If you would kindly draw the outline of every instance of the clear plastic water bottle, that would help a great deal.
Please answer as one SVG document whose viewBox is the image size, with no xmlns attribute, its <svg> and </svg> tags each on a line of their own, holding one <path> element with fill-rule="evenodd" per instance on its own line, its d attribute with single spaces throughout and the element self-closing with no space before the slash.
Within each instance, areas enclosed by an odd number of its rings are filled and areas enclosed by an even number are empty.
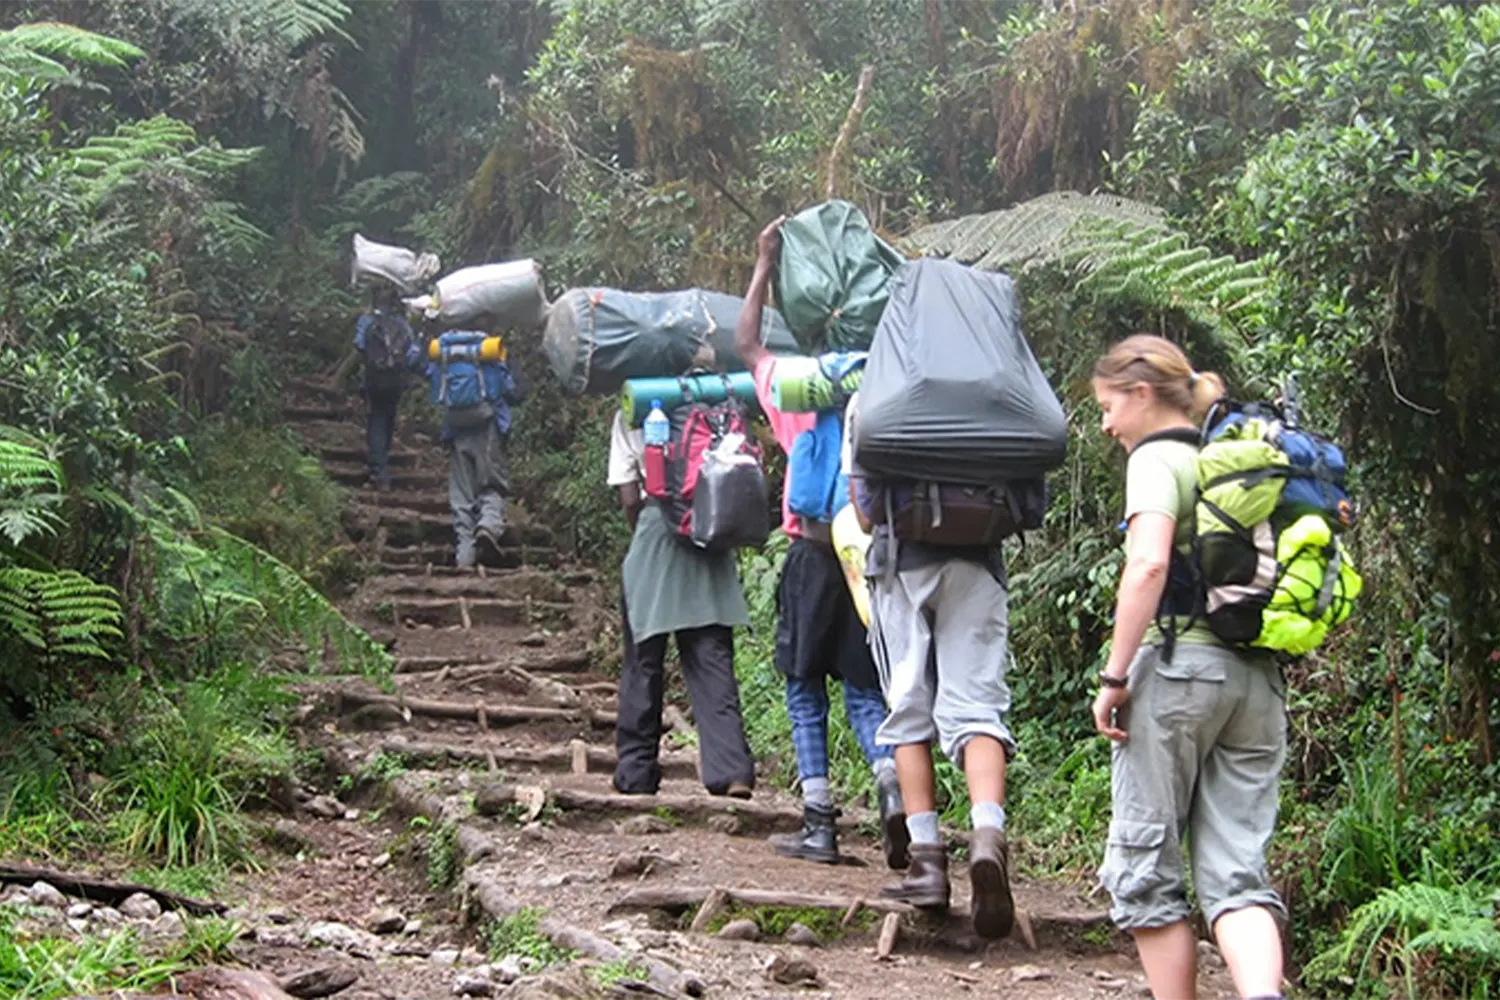
<svg viewBox="0 0 1500 1000">
<path fill-rule="evenodd" d="M 671 424 L 658 398 L 651 401 L 651 409 L 643 423 L 645 492 L 648 496 L 663 498 L 667 497 L 666 470 L 666 454 L 670 436 Z"/>
<path fill-rule="evenodd" d="M 663 409 L 661 400 L 654 398 L 651 402 L 651 408 L 643 423 L 643 438 L 646 446 L 664 446 L 668 443 L 670 434 L 670 422 Z"/>
</svg>

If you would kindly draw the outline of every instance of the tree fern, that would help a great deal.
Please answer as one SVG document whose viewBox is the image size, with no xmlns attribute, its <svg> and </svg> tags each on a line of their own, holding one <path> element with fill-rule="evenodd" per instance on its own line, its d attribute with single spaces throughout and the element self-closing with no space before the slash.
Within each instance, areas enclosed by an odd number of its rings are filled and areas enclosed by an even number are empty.
<svg viewBox="0 0 1500 1000">
<path fill-rule="evenodd" d="M 1213 336 L 1223 351 L 1243 365 L 1248 333 L 1260 327 L 1262 306 L 1270 287 L 1264 260 L 1241 261 L 1214 253 L 1208 248 L 1190 244 L 1185 234 L 1171 228 L 1161 211 L 1150 205 L 1115 196 L 1054 192 L 1000 211 L 965 217 L 921 228 L 902 241 L 908 249 L 923 255 L 945 256 L 986 269 L 1014 269 L 1049 265 L 1070 268 L 1080 276 L 1080 286 L 1103 298 L 1128 300 L 1162 310 L 1178 310 Z"/>
<path fill-rule="evenodd" d="M 129 60 L 142 57 L 145 53 L 128 43 L 62 23 L 44 22 L 17 26 L 7 31 L 0 31 L 0 77 L 8 76 L 31 77 L 44 80 L 64 79 L 71 75 L 66 65 L 59 60 L 99 65 L 122 66 Z"/>
<path fill-rule="evenodd" d="M 1497 926 L 1493 891 L 1471 884 L 1448 887 L 1418 882 L 1383 888 L 1373 900 L 1356 910 L 1334 946 L 1316 957 L 1307 969 L 1307 977 L 1314 982 L 1338 978 L 1367 993 L 1372 980 L 1402 978 L 1408 996 L 1414 998 L 1436 989 L 1444 995 L 1487 996 L 1486 984 L 1500 980 L 1500 930 Z"/>
<path fill-rule="evenodd" d="M 157 116 L 150 119 L 120 124 L 111 135 L 92 136 L 74 152 L 73 174 L 78 179 L 86 201 L 97 204 L 129 184 L 136 175 L 153 168 L 173 172 L 197 181 L 205 181 L 250 161 L 260 152 L 257 148 L 226 149 L 214 143 L 198 147 L 196 133 L 190 125 L 166 116 Z"/>
</svg>

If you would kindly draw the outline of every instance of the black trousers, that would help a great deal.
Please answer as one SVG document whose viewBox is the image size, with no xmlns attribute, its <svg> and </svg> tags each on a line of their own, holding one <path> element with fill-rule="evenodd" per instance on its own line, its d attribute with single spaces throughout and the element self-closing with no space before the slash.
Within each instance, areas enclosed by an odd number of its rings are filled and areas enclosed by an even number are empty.
<svg viewBox="0 0 1500 1000">
<path fill-rule="evenodd" d="M 401 388 L 367 387 L 367 458 L 370 476 L 378 484 L 384 485 L 390 481 L 389 454 L 393 442 L 402 392 Z"/>
<path fill-rule="evenodd" d="M 754 787 L 754 762 L 744 733 L 737 683 L 733 670 L 733 631 L 727 626 L 710 626 L 673 633 L 699 734 L 700 772 L 705 787 L 713 794 L 724 794 L 733 782 Z M 624 658 L 619 683 L 615 788 L 630 794 L 654 794 L 660 786 L 661 772 L 658 758 L 661 738 L 664 689 L 664 665 L 668 635 L 660 634 L 637 644 L 631 631 L 623 595 L 621 605 L 624 636 Z"/>
</svg>

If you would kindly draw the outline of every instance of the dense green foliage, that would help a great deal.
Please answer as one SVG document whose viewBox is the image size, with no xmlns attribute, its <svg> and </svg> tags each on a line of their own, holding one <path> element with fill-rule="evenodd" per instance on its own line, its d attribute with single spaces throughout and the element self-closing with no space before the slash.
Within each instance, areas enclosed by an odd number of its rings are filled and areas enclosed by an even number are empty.
<svg viewBox="0 0 1500 1000">
<path fill-rule="evenodd" d="M 0 544 L 0 650 L 15 667 L 0 678 L 0 725 L 24 718 L 30 736 L 0 754 L 0 815 L 34 842 L 71 833 L 25 825 L 29 807 L 101 767 L 115 804 L 162 802 L 125 835 L 179 858 L 235 839 L 218 821 L 281 761 L 273 691 L 224 709 L 245 662 L 329 649 L 347 665 L 378 669 L 381 656 L 297 576 L 339 577 L 338 494 L 266 415 L 282 372 L 338 368 L 354 307 L 341 256 L 353 231 L 439 251 L 448 266 L 534 254 L 553 285 L 741 288 L 764 220 L 839 192 L 900 246 L 1012 269 L 1026 299 L 1027 329 L 1075 427 L 1048 526 L 1012 560 L 1016 725 L 1025 745 L 1013 773 L 1010 812 L 1022 866 L 1087 876 L 1100 848 L 1107 807 L 1107 754 L 1086 725 L 1090 677 L 1105 654 L 1118 567 L 1121 459 L 1096 431 L 1087 371 L 1110 338 L 1142 328 L 1183 340 L 1200 368 L 1222 370 L 1238 392 L 1260 394 L 1295 369 L 1313 424 L 1338 434 L 1353 462 L 1363 517 L 1351 544 L 1370 587 L 1359 621 L 1289 671 L 1293 741 L 1274 869 L 1294 912 L 1296 952 L 1315 991 L 1484 994 L 1499 967 L 1484 928 L 1500 809 L 1500 603 L 1494 315 L 1500 290 L 1500 14 L 1495 6 L 1420 0 L 1109 0 L 1072 4 L 923 0 L 460 3 L 456 0 L 152 0 L 137 4 L 35 0 L 0 10 L 0 68 L 0 379 Z M 512 345 L 533 396 L 519 411 L 513 451 L 528 505 L 574 527 L 574 547 L 608 566 L 627 537 L 602 474 L 610 403 L 564 399 L 534 343 Z M 755 748 L 792 774 L 768 631 L 776 547 L 744 561 L 758 628 L 741 642 L 740 675 Z M 217 787 L 128 788 L 130 768 L 170 757 L 193 712 L 224 710 L 229 734 L 211 749 Z M 109 760 L 117 723 L 86 707 L 92 698 L 157 721 L 158 741 Z M 833 150 L 863 65 L 874 68 L 868 108 L 836 163 Z M 837 775 L 849 795 L 869 781 L 845 732 L 834 746 Z M 964 821 L 961 782 L 944 769 L 949 819 Z M 1123 198 L 1036 198 L 1062 189 Z"/>
</svg>

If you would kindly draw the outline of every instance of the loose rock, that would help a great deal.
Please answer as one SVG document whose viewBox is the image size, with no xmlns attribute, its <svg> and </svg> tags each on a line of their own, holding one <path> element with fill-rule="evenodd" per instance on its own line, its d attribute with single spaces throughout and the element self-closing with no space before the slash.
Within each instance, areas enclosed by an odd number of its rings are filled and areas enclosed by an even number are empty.
<svg viewBox="0 0 1500 1000">
<path fill-rule="evenodd" d="M 1206 940 L 1199 940 L 1196 945 L 1199 964 L 1212 969 L 1225 969 L 1225 963 L 1219 951 L 1213 942 Z"/>
<path fill-rule="evenodd" d="M 28 892 L 29 899 L 32 904 L 56 909 L 65 909 L 68 905 L 67 897 L 52 885 L 44 881 L 37 881 L 30 888 Z"/>
<path fill-rule="evenodd" d="M 168 939 L 179 939 L 186 936 L 186 927 L 182 917 L 176 911 L 168 911 L 163 913 L 150 924 L 149 933 L 153 936 Z"/>
<path fill-rule="evenodd" d="M 794 922 L 785 933 L 785 940 L 792 944 L 807 947 L 817 947 L 821 946 L 821 941 L 816 933 L 800 922 Z"/>
<path fill-rule="evenodd" d="M 456 977 L 453 984 L 452 991 L 455 996 L 487 997 L 492 996 L 494 989 L 493 985 L 487 976 L 481 976 L 474 972 L 463 972 Z"/>
<path fill-rule="evenodd" d="M 292 916 L 284 910 L 276 909 L 267 911 L 264 915 L 266 920 L 272 924 L 279 925 L 284 925 L 292 923 Z"/>
<path fill-rule="evenodd" d="M 81 918 L 67 918 L 67 925 L 74 934 L 80 935 L 84 934 L 89 926 L 88 920 Z"/>
<path fill-rule="evenodd" d="M 372 867 L 379 869 L 387 866 L 391 862 L 392 858 L 390 853 L 381 853 L 374 858 L 371 863 Z"/>
<path fill-rule="evenodd" d="M 122 902 L 119 908 L 121 914 L 127 918 L 135 920 L 153 920 L 162 915 L 161 905 L 152 897 L 143 893 L 135 893 Z"/>
<path fill-rule="evenodd" d="M 816 983 L 818 979 L 818 971 L 812 963 L 802 959 L 790 959 L 783 955 L 777 954 L 766 964 L 766 976 L 774 982 L 784 985 L 793 985 L 805 983 Z"/>
<path fill-rule="evenodd" d="M 371 932 L 381 935 L 397 933 L 403 929 L 407 922 L 405 915 L 393 907 L 382 907 L 369 914 L 366 919 L 365 926 Z"/>
<path fill-rule="evenodd" d="M 315 967 L 295 973 L 283 978 L 279 984 L 283 991 L 303 1000 L 330 996 L 350 987 L 359 979 L 359 973 L 350 967 L 333 965 Z"/>
<path fill-rule="evenodd" d="M 317 795 L 304 805 L 305 811 L 318 818 L 332 820 L 338 819 L 344 815 L 344 807 L 338 800 L 328 795 Z"/>
<path fill-rule="evenodd" d="M 709 829 L 730 836 L 739 835 L 743 829 L 743 824 L 739 817 L 728 813 L 720 813 L 708 818 L 706 825 Z"/>
<path fill-rule="evenodd" d="M 401 929 L 402 934 L 408 936 L 412 936 L 420 933 L 423 927 L 423 922 L 419 919 L 412 919 L 406 921 Z"/>
<path fill-rule="evenodd" d="M 437 949 L 430 953 L 430 960 L 434 965 L 445 966 L 456 966 L 459 958 L 459 952 L 455 949 Z"/>
<path fill-rule="evenodd" d="M 1010 969 L 1010 976 L 1012 983 L 1017 983 L 1049 979 L 1053 977 L 1053 973 L 1049 970 L 1035 965 L 1024 964 L 1015 966 Z"/>
<path fill-rule="evenodd" d="M 757 941 L 760 937 L 759 929 L 755 921 L 747 919 L 729 921 L 718 933 L 717 937 L 728 940 Z"/>
<path fill-rule="evenodd" d="M 86 918 L 93 912 L 94 908 L 93 904 L 86 901 L 71 904 L 67 909 L 66 914 L 69 919 L 81 919 Z"/>
<path fill-rule="evenodd" d="M 493 967 L 493 976 L 500 982 L 504 984 L 513 983 L 523 975 L 521 965 L 520 956 L 512 954 L 506 956 Z"/>
<path fill-rule="evenodd" d="M 672 825 L 659 817 L 648 814 L 641 814 L 619 822 L 616 828 L 621 835 L 658 835 L 670 833 L 673 829 Z"/>
<path fill-rule="evenodd" d="M 370 955 L 374 953 L 370 943 L 362 933 L 344 924 L 335 922 L 318 922 L 309 927 L 305 937 L 308 943 L 320 946 L 329 947 L 357 955 Z"/>
<path fill-rule="evenodd" d="M 108 925 L 118 925 L 124 922 L 124 917 L 120 911 L 108 906 L 96 908 L 91 915 L 92 920 Z"/>
<path fill-rule="evenodd" d="M 301 948 L 302 942 L 296 932 L 288 929 L 272 927 L 260 927 L 255 930 L 254 935 L 256 942 L 266 947 L 287 948 Z"/>
</svg>

